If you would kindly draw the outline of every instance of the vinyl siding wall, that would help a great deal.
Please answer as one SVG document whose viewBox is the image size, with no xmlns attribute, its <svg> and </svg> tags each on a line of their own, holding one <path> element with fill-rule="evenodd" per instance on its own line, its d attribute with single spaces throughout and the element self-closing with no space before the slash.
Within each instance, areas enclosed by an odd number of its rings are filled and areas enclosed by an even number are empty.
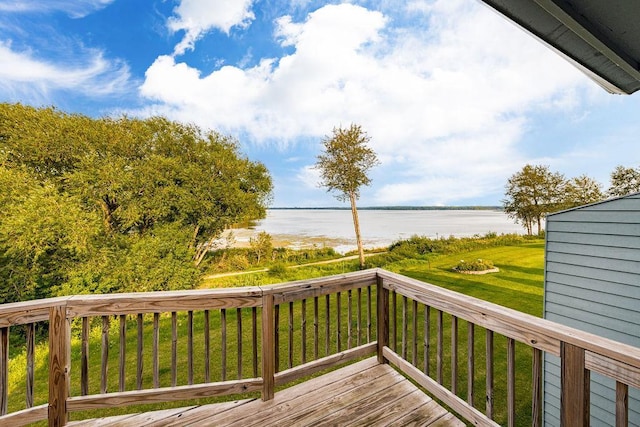
<svg viewBox="0 0 640 427">
<path fill-rule="evenodd" d="M 547 217 L 546 236 L 544 318 L 632 345 L 640 347 L 640 193 L 551 215 Z M 591 396 L 591 426 L 615 426 L 615 382 L 592 373 Z M 544 365 L 544 426 L 559 426 L 560 367 L 558 358 L 545 354 Z M 630 426 L 640 426 L 640 390 L 630 389 Z"/>
</svg>

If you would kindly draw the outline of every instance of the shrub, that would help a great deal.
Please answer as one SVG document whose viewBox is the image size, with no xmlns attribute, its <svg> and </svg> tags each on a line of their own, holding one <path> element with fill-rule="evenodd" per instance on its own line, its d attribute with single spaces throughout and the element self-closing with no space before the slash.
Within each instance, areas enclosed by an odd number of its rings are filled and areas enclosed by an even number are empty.
<svg viewBox="0 0 640 427">
<path fill-rule="evenodd" d="M 284 264 L 280 263 L 276 263 L 271 266 L 268 271 L 268 274 L 272 276 L 283 276 L 287 273 L 287 268 Z"/>
<path fill-rule="evenodd" d="M 455 271 L 482 271 L 489 270 L 495 268 L 493 262 L 489 260 L 478 259 L 473 261 L 468 261 L 462 260 L 452 269 Z"/>
</svg>

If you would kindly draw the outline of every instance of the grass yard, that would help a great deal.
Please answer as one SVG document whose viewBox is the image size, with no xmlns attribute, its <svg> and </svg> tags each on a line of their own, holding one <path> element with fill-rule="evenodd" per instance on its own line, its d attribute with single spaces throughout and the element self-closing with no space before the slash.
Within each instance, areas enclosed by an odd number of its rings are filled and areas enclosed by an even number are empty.
<svg viewBox="0 0 640 427">
<path fill-rule="evenodd" d="M 544 244 L 541 239 L 510 246 L 498 246 L 448 255 L 428 254 L 419 258 L 401 258 L 383 254 L 368 258 L 368 263 L 420 280 L 537 316 L 542 314 Z M 211 279 L 205 282 L 202 287 L 231 287 L 270 284 L 350 272 L 358 269 L 357 261 L 348 260 L 329 264 Z M 519 407 L 517 425 L 528 425 L 531 401 L 526 395 L 530 392 L 531 352 L 525 345 L 516 347 L 517 387 Z M 505 406 L 503 396 L 506 392 L 506 338 L 495 336 L 495 404 L 497 419 L 502 423 Z M 481 327 L 475 329 L 476 372 L 474 382 L 476 407 L 483 408 L 485 372 L 485 334 Z M 135 317 L 126 320 L 126 363 L 127 367 L 126 390 L 135 390 L 137 331 Z M 161 319 L 160 378 L 161 386 L 170 386 L 171 345 L 170 316 L 163 315 Z M 223 377 L 221 362 L 221 320 L 219 312 L 212 312 L 210 321 L 211 341 L 211 378 L 215 382 Z M 112 317 L 109 344 L 109 392 L 118 390 L 119 330 L 119 319 Z M 237 371 L 236 334 L 236 310 L 227 310 L 227 352 L 226 379 L 234 379 Z M 47 346 L 43 342 L 36 352 L 36 404 L 45 403 L 47 392 Z M 90 354 L 90 392 L 99 392 L 100 372 L 100 324 L 94 324 Z M 464 275 L 451 270 L 462 259 L 474 260 L 478 258 L 491 260 L 500 272 L 483 275 Z M 187 314 L 181 311 L 178 315 L 178 384 L 187 384 L 186 359 L 186 332 Z M 144 387 L 152 387 L 151 372 L 151 355 L 152 315 L 145 315 L 144 344 Z M 9 411 L 16 410 L 24 403 L 24 374 L 9 376 Z M 76 337 L 72 351 L 72 395 L 79 395 L 80 343 Z M 194 317 L 194 353 L 204 353 L 203 335 L 204 325 L 203 312 L 195 312 Z M 466 322 L 459 321 L 460 350 L 457 370 L 462 377 L 466 376 Z M 281 319 L 281 369 L 286 369 L 286 320 L 288 310 L 282 306 Z M 253 376 L 250 350 L 246 346 L 242 354 L 244 378 Z M 243 343 L 250 340 L 251 312 L 243 310 Z M 203 364 L 200 356 L 194 359 L 194 383 L 203 382 Z M 79 414 L 81 418 L 111 415 L 124 412 L 121 408 L 108 411 L 95 411 Z M 22 372 L 25 358 L 19 355 L 11 361 L 15 372 Z M 449 342 L 451 317 L 444 315 L 445 343 Z M 451 364 L 446 362 L 443 383 L 450 385 Z M 178 403 L 153 405 L 153 410 L 185 405 Z M 459 385 L 459 395 L 466 396 L 466 379 L 462 378 Z M 346 318 L 346 296 L 343 292 L 340 312 Z M 296 365 L 301 360 L 300 346 L 296 344 L 294 357 Z M 335 319 L 336 301 L 332 300 L 329 316 Z M 292 309 L 297 320 L 301 309 L 298 301 Z M 447 344 L 444 349 L 444 359 L 450 360 L 451 350 Z M 124 409 L 135 411 L 152 410 L 149 406 Z M 436 313 L 433 309 L 430 316 L 432 326 L 437 322 Z M 435 369 L 433 352 L 429 359 L 431 372 Z M 321 304 L 320 315 L 321 322 L 327 314 Z M 403 309 L 400 297 L 397 302 L 398 314 Z M 424 329 L 420 321 L 418 336 L 422 336 Z M 335 349 L 335 331 L 332 331 L 332 345 Z M 435 333 L 430 347 L 436 349 Z M 297 344 L 301 336 L 297 330 L 295 339 Z M 319 357 L 324 356 L 325 347 L 321 347 Z M 343 321 L 342 328 L 346 329 L 347 321 Z M 79 325 L 75 325 L 74 330 L 77 335 Z M 12 354 L 21 353 L 18 348 Z"/>
</svg>

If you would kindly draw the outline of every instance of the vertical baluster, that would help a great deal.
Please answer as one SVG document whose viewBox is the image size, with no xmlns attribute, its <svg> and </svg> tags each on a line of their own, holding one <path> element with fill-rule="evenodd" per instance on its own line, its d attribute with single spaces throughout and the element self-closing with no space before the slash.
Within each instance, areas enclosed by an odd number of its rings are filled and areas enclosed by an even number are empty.
<svg viewBox="0 0 640 427">
<path fill-rule="evenodd" d="M 172 333 L 171 344 L 171 384 L 174 388 L 177 384 L 177 341 L 178 337 L 177 332 L 177 313 L 172 311 L 171 316 L 171 329 Z"/>
<path fill-rule="evenodd" d="M 137 316 L 137 374 L 137 389 L 140 390 L 143 388 L 143 373 L 144 363 L 143 358 L 144 336 L 144 321 L 143 314 L 139 313 Z"/>
<path fill-rule="evenodd" d="M 85 396 L 89 394 L 88 387 L 88 375 L 89 369 L 88 365 L 89 355 L 89 318 L 83 316 L 82 321 L 82 326 L 81 349 L 81 395 Z"/>
<path fill-rule="evenodd" d="M 475 368 L 475 352 L 474 348 L 475 338 L 475 324 L 468 321 L 467 326 L 467 372 L 467 402 L 470 406 L 474 406 L 474 390 Z"/>
<path fill-rule="evenodd" d="M 280 309 L 279 311 L 280 306 L 275 304 L 274 309 L 274 327 L 273 331 L 274 337 L 274 343 L 275 353 L 274 357 L 275 369 L 275 373 L 279 372 L 279 359 L 280 347 L 279 340 L 280 342 L 279 336 L 280 338 L 279 331 L 279 317 Z"/>
<path fill-rule="evenodd" d="M 493 420 L 493 383 L 494 385 L 493 376 L 493 355 L 494 351 L 493 346 L 493 331 L 487 329 L 486 332 L 486 416 Z"/>
<path fill-rule="evenodd" d="M 102 346 L 101 349 L 101 384 L 100 389 L 102 394 L 107 393 L 107 383 L 108 363 L 109 341 L 109 316 L 102 316 L 102 327 L 101 342 Z"/>
<path fill-rule="evenodd" d="M 27 360 L 26 373 L 26 407 L 30 409 L 33 405 L 33 396 L 34 374 L 34 361 L 35 339 L 35 323 L 30 323 L 25 325 L 26 331 L 26 356 Z"/>
<path fill-rule="evenodd" d="M 319 303 L 317 295 L 314 299 L 314 360 L 317 360 L 319 356 Z"/>
<path fill-rule="evenodd" d="M 424 342 L 423 349 L 424 364 L 423 369 L 425 375 L 430 376 L 430 368 L 429 364 L 430 358 L 430 306 L 425 306 L 424 311 L 424 328 L 423 335 L 424 333 L 423 342 Z"/>
<path fill-rule="evenodd" d="M 352 318 L 352 290 L 350 289 L 348 290 L 347 303 L 347 349 L 350 349 L 352 346 L 352 330 L 351 326 Z"/>
<path fill-rule="evenodd" d="M 371 343 L 372 327 L 372 290 L 371 286 L 368 286 L 367 289 L 367 343 Z"/>
<path fill-rule="evenodd" d="M 274 344 L 275 333 L 274 326 L 274 302 L 273 295 L 263 295 L 262 310 L 262 355 L 261 359 L 262 363 L 262 374 L 263 380 L 262 401 L 272 400 L 274 396 L 275 381 L 274 377 L 276 364 L 275 361 L 275 355 L 277 351 Z"/>
<path fill-rule="evenodd" d="M 532 348 L 533 355 L 532 370 L 532 384 L 533 388 L 532 393 L 532 427 L 540 427 L 542 424 L 542 354 L 542 350 L 536 348 Z"/>
<path fill-rule="evenodd" d="M 119 357 L 119 391 L 121 392 L 125 390 L 125 382 L 126 350 L 126 315 L 120 315 L 119 318 L 120 324 L 120 328 L 119 332 L 120 336 Z"/>
<path fill-rule="evenodd" d="M 457 394 L 458 378 L 458 347 L 459 349 L 458 340 L 458 319 L 456 316 L 452 316 L 451 323 L 451 389 L 452 393 Z"/>
<path fill-rule="evenodd" d="M 413 299 L 412 306 L 412 365 L 416 366 L 418 362 L 417 354 L 418 350 L 417 351 L 418 343 L 417 339 L 418 327 L 418 302 Z"/>
<path fill-rule="evenodd" d="M 153 362 L 153 380 L 154 388 L 160 388 L 159 373 L 159 321 L 160 313 L 154 313 L 153 316 L 153 356 L 152 354 Z"/>
<path fill-rule="evenodd" d="M 437 319 L 437 340 L 436 359 L 437 381 L 440 385 L 443 383 L 443 312 L 439 309 Z"/>
<path fill-rule="evenodd" d="M 361 345 L 361 337 L 362 333 L 361 329 L 362 321 L 361 323 L 362 317 L 362 288 L 358 288 L 357 291 L 357 315 L 356 324 L 357 334 L 356 345 L 359 346 Z"/>
<path fill-rule="evenodd" d="M 227 358 L 227 330 L 226 309 L 220 309 L 221 315 L 221 366 L 222 364 L 221 371 L 221 380 L 226 382 Z"/>
<path fill-rule="evenodd" d="M 326 310 L 325 317 L 325 356 L 328 356 L 330 353 L 330 314 L 331 316 L 330 309 L 330 296 L 326 294 L 325 299 L 325 312 Z"/>
<path fill-rule="evenodd" d="M 397 295 L 395 291 L 391 291 L 391 297 L 392 303 L 391 301 L 392 308 L 391 308 L 392 328 L 391 332 L 392 336 L 391 340 L 393 347 L 393 351 L 397 353 L 397 299 Z"/>
<path fill-rule="evenodd" d="M 9 327 L 2 327 L 0 330 L 0 415 L 4 415 L 7 414 L 8 406 L 8 375 L 9 353 Z"/>
<path fill-rule="evenodd" d="M 628 385 L 620 382 L 616 380 L 616 427 L 627 427 L 629 422 L 628 411 Z"/>
<path fill-rule="evenodd" d="M 407 297 L 402 295 L 402 346 L 401 350 L 402 354 L 402 358 L 406 360 L 407 358 L 407 340 L 408 324 L 407 301 Z"/>
<path fill-rule="evenodd" d="M 307 357 L 306 355 L 307 349 L 307 345 L 306 340 L 307 342 L 306 308 L 306 298 L 301 301 L 301 352 L 302 352 L 301 356 L 302 358 L 301 363 L 305 365 Z"/>
<path fill-rule="evenodd" d="M 378 339 L 377 348 L 377 358 L 379 364 L 388 363 L 384 357 L 383 352 L 384 347 L 389 347 L 389 291 L 384 288 L 384 283 L 382 277 L 377 277 L 376 289 L 377 295 L 377 341 Z"/>
<path fill-rule="evenodd" d="M 515 340 L 511 338 L 508 338 L 507 343 L 507 402 L 508 422 L 508 426 L 511 427 L 515 426 L 515 413 L 516 409 L 515 402 Z"/>
<path fill-rule="evenodd" d="M 242 379 L 243 363 L 242 357 L 243 355 L 243 347 L 242 342 L 243 344 L 242 319 L 242 311 L 241 307 L 236 309 L 237 329 L 237 378 L 238 380 Z"/>
<path fill-rule="evenodd" d="M 590 372 L 585 365 L 585 349 L 575 345 L 565 342 L 561 342 L 560 348 L 561 370 L 561 425 L 566 426 L 588 426 L 590 418 Z"/>
<path fill-rule="evenodd" d="M 187 320 L 187 357 L 188 385 L 193 385 L 193 311 L 189 310 L 187 314 L 188 315 Z"/>
<path fill-rule="evenodd" d="M 288 368 L 293 368 L 293 350 L 294 344 L 293 340 L 294 332 L 294 317 L 293 302 L 289 302 L 288 321 Z"/>
<path fill-rule="evenodd" d="M 336 336 L 337 348 L 337 352 L 341 352 L 341 296 L 340 292 L 337 292 L 336 297 L 336 329 L 337 333 Z"/>
<path fill-rule="evenodd" d="M 204 317 L 204 331 L 203 329 L 204 337 L 204 382 L 207 383 L 211 381 L 210 374 L 210 311 L 205 309 L 203 313 Z"/>
<path fill-rule="evenodd" d="M 253 379 L 258 377 L 258 343 L 257 320 L 257 307 L 252 307 L 252 349 L 253 371 Z"/>
</svg>

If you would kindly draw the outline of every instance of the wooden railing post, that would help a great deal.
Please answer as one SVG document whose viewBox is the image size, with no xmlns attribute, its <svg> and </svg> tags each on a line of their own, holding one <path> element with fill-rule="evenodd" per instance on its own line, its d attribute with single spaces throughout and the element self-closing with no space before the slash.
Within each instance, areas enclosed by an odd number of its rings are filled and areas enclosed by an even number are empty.
<svg viewBox="0 0 640 427">
<path fill-rule="evenodd" d="M 262 375 L 263 381 L 262 400 L 266 401 L 273 399 L 274 395 L 275 381 L 275 356 L 274 317 L 274 299 L 272 294 L 263 294 L 262 305 Z"/>
<path fill-rule="evenodd" d="M 561 342 L 560 350 L 561 364 L 561 426 L 566 427 L 580 427 L 589 426 L 590 418 L 590 373 L 585 367 L 585 350 L 577 346 L 565 342 Z"/>
<path fill-rule="evenodd" d="M 49 393 L 48 416 L 48 423 L 50 427 L 64 426 L 68 420 L 68 414 L 66 410 L 66 400 L 69 395 L 70 377 L 69 379 L 70 347 L 70 323 L 66 317 L 66 305 L 58 305 L 50 308 L 49 315 Z"/>
<path fill-rule="evenodd" d="M 378 363 L 383 364 L 387 363 L 387 361 L 383 355 L 383 348 L 389 345 L 389 291 L 383 287 L 383 279 L 379 275 L 377 278 L 377 300 L 378 298 L 377 307 L 377 353 Z"/>
</svg>

